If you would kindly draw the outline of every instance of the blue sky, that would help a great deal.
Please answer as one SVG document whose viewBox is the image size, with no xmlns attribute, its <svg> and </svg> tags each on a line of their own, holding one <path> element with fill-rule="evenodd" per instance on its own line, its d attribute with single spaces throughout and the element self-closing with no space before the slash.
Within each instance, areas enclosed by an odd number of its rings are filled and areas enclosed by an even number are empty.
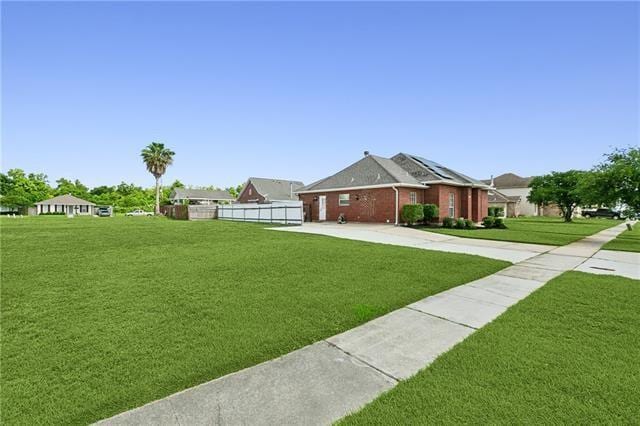
<svg viewBox="0 0 640 426">
<path fill-rule="evenodd" d="M 175 163 L 164 176 L 166 184 L 177 178 L 188 184 L 229 186 L 253 176 L 299 179 L 307 183 L 333 173 L 359 159 L 364 150 L 387 157 L 401 151 L 418 154 L 478 178 L 510 171 L 525 175 L 572 168 L 588 168 L 613 147 L 639 144 L 638 3 L 184 3 L 163 2 L 111 3 L 2 3 L 2 169 L 18 168 L 47 173 L 51 182 L 60 177 L 77 178 L 91 186 L 127 181 L 151 187 L 153 180 L 140 162 L 139 151 L 151 141 L 163 141 L 176 152 Z"/>
</svg>

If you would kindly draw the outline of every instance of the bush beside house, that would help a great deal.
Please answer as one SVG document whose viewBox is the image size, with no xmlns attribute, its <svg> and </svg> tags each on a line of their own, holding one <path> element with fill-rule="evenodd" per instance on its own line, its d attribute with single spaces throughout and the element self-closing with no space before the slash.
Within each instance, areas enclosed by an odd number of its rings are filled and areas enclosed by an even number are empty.
<svg viewBox="0 0 640 426">
<path fill-rule="evenodd" d="M 409 225 L 413 225 L 418 222 L 422 220 L 424 216 L 423 211 L 423 206 L 420 204 L 407 204 L 402 207 L 402 212 L 401 212 L 403 220 Z"/>
</svg>

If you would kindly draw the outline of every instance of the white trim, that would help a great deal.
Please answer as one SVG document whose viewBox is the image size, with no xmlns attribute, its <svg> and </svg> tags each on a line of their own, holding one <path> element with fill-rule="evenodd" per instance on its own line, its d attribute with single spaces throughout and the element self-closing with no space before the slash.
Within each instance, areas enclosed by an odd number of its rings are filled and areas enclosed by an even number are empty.
<svg viewBox="0 0 640 426">
<path fill-rule="evenodd" d="M 409 184 L 396 183 L 392 184 L 388 184 L 370 185 L 350 187 L 339 188 L 319 189 L 308 190 L 302 191 L 294 191 L 295 194 L 300 194 L 319 193 L 328 192 L 347 191 L 363 189 L 391 188 L 399 187 L 402 188 L 407 187 L 412 188 L 427 189 L 430 187 L 426 185 Z"/>
<path fill-rule="evenodd" d="M 456 186 L 467 187 L 483 189 L 487 190 L 492 188 L 490 186 L 483 184 L 479 185 L 473 184 L 465 184 L 456 182 L 438 181 L 423 181 L 422 183 L 426 185 L 428 184 L 431 185 L 447 185 Z"/>
</svg>

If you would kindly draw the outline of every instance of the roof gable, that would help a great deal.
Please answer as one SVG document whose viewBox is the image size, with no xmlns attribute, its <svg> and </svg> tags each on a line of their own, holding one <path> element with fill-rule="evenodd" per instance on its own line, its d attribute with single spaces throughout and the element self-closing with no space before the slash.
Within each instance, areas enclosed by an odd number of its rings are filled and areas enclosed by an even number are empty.
<svg viewBox="0 0 640 426">
<path fill-rule="evenodd" d="M 513 188 L 527 188 L 534 177 L 522 177 L 513 173 L 505 173 L 494 178 L 493 179 L 493 183 L 494 187 L 498 189 Z M 490 184 L 492 179 L 487 179 L 489 180 L 484 180 L 485 183 Z"/>
<path fill-rule="evenodd" d="M 294 193 L 305 185 L 302 182 L 289 180 L 266 178 L 250 177 L 247 183 L 251 183 L 257 192 L 268 201 L 277 201 L 298 200 Z"/>
<path fill-rule="evenodd" d="M 397 164 L 389 159 L 373 155 L 368 155 L 333 175 L 315 182 L 305 187 L 299 189 L 300 192 L 305 191 L 327 190 L 345 188 L 363 187 L 379 185 L 404 184 L 413 185 L 420 185 L 420 183 L 405 170 Z"/>
</svg>

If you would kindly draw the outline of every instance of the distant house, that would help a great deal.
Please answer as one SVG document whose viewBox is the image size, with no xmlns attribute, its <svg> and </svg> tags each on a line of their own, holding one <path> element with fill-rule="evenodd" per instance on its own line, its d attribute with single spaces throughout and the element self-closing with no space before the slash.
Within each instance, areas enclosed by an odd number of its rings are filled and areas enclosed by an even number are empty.
<svg viewBox="0 0 640 426">
<path fill-rule="evenodd" d="M 209 190 L 180 188 L 175 188 L 170 194 L 169 199 L 173 205 L 187 204 L 194 205 L 209 205 L 218 204 L 222 202 L 233 202 L 235 199 L 229 192 L 221 190 Z"/>
<path fill-rule="evenodd" d="M 298 197 L 296 191 L 303 187 L 303 183 L 299 181 L 295 181 L 279 179 L 263 178 L 250 177 L 247 181 L 242 191 L 238 197 L 237 201 L 241 203 L 272 203 L 292 201 L 297 201 Z"/>
<path fill-rule="evenodd" d="M 348 221 L 365 222 L 399 223 L 401 219 L 401 211 L 404 204 L 428 203 L 437 205 L 439 209 L 439 218 L 449 217 L 456 218 L 462 217 L 478 222 L 488 214 L 488 185 L 437 163 L 416 155 L 400 153 L 390 158 L 379 157 L 365 152 L 365 156 L 341 171 L 302 188 L 297 191 L 307 213 L 307 220 L 318 221 L 335 221 L 341 213 Z"/>
<path fill-rule="evenodd" d="M 527 197 L 531 191 L 529 185 L 533 177 L 522 177 L 512 173 L 505 173 L 494 178 L 483 180 L 484 183 L 497 190 L 503 195 L 507 197 L 519 197 L 519 207 L 518 211 L 515 215 L 535 216 L 542 215 L 542 212 L 538 205 L 528 202 Z"/>
<path fill-rule="evenodd" d="M 521 196 L 507 196 L 499 191 L 495 189 L 489 189 L 488 194 L 488 202 L 489 208 L 498 208 L 502 209 L 502 217 L 516 217 L 520 215 L 520 208 Z"/>
<path fill-rule="evenodd" d="M 95 204 L 89 201 L 81 199 L 70 194 L 67 194 L 54 197 L 53 198 L 35 203 L 36 207 L 36 214 L 55 213 L 61 213 L 69 215 L 93 215 Z"/>
</svg>

